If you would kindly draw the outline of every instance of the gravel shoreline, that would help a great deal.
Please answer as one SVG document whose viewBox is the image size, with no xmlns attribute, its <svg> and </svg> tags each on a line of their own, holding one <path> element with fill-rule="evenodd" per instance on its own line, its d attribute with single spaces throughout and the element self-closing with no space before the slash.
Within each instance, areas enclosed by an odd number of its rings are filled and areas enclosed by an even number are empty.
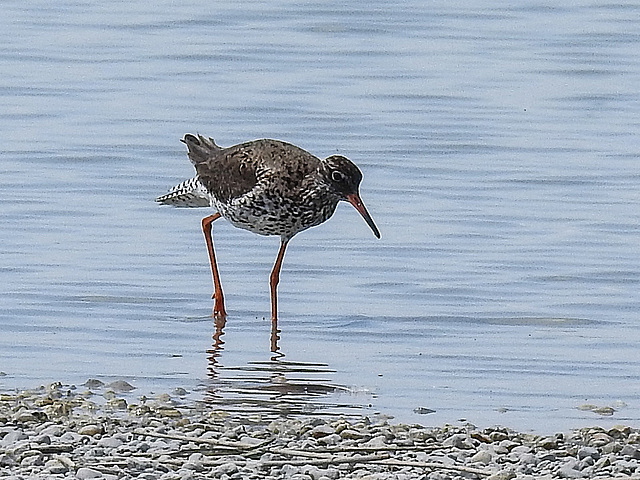
<svg viewBox="0 0 640 480">
<path fill-rule="evenodd" d="M 450 480 L 456 479 L 521 480 L 568 478 L 640 478 L 640 432 L 627 426 L 584 428 L 571 433 L 542 436 L 517 432 L 501 427 L 479 429 L 472 425 L 431 427 L 391 423 L 383 417 L 301 416 L 274 419 L 254 415 L 233 415 L 198 404 L 186 405 L 166 395 L 129 404 L 119 392 L 127 390 L 127 382 L 117 382 L 110 390 L 97 381 L 91 381 L 77 389 L 58 383 L 32 390 L 0 394 L 0 477 L 6 479 L 140 479 L 145 480 L 260 479 L 325 480 L 345 479 Z"/>
</svg>

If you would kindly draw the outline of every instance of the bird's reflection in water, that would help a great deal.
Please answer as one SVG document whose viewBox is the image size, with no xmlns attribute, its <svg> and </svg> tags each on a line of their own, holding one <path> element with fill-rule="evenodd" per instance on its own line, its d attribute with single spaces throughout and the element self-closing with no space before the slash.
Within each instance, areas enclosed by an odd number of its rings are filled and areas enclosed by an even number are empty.
<svg viewBox="0 0 640 480">
<path fill-rule="evenodd" d="M 284 357 L 283 353 L 279 351 L 279 344 L 280 336 L 281 330 L 278 329 L 277 320 L 272 320 L 271 328 L 270 341 L 270 350 L 274 355 L 270 358 L 274 361 L 280 357 Z"/>
<path fill-rule="evenodd" d="M 208 351 L 208 380 L 205 387 L 204 402 L 231 413 L 258 414 L 272 416 L 278 416 L 294 414 L 349 413 L 360 413 L 364 406 L 357 403 L 337 401 L 341 394 L 349 394 L 349 400 L 365 400 L 359 395 L 354 395 L 352 389 L 334 383 L 329 379 L 335 372 L 326 363 L 300 362 L 285 360 L 285 355 L 279 348 L 280 332 L 276 323 L 272 324 L 270 340 L 270 355 L 268 360 L 249 361 L 246 365 L 226 366 L 221 363 L 225 342 L 221 339 L 224 335 L 225 320 L 216 320 L 212 346 Z"/>
<path fill-rule="evenodd" d="M 214 321 L 215 331 L 212 337 L 213 342 L 211 348 L 207 350 L 208 360 L 208 374 L 211 379 L 215 379 L 217 375 L 216 365 L 223 349 L 224 341 L 221 339 L 224 334 L 223 330 L 227 320 L 223 318 L 216 318 Z"/>
</svg>

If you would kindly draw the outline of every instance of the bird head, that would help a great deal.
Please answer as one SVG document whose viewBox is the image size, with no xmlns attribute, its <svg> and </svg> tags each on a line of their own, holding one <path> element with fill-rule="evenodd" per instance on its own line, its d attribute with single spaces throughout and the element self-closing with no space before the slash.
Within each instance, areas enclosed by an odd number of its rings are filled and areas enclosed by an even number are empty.
<svg viewBox="0 0 640 480">
<path fill-rule="evenodd" d="M 355 164 L 345 157 L 340 155 L 333 155 L 323 160 L 320 169 L 320 173 L 324 183 L 330 192 L 341 200 L 351 203 L 364 219 L 371 229 L 376 237 L 380 239 L 380 233 L 372 218 L 366 208 L 359 195 L 359 186 L 362 180 L 363 176 L 359 169 Z"/>
</svg>

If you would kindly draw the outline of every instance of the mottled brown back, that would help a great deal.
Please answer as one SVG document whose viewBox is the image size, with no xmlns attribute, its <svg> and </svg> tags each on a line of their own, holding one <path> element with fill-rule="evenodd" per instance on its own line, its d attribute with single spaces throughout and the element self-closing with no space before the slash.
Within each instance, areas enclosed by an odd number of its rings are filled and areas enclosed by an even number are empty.
<svg viewBox="0 0 640 480">
<path fill-rule="evenodd" d="M 218 201 L 228 202 L 249 192 L 261 183 L 265 184 L 267 179 L 273 176 L 277 177 L 278 188 L 282 189 L 282 193 L 295 196 L 303 185 L 305 177 L 317 170 L 320 160 L 308 152 L 291 144 L 277 140 L 266 139 L 256 140 L 226 148 L 218 147 L 212 139 L 188 134 L 183 138 L 189 149 L 189 157 L 195 167 L 201 181 Z"/>
</svg>

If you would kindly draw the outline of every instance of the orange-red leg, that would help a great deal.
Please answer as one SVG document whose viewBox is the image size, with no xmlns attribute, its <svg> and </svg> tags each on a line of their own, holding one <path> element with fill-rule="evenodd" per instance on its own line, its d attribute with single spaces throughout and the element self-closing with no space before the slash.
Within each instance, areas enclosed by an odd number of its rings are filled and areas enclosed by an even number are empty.
<svg viewBox="0 0 640 480">
<path fill-rule="evenodd" d="M 213 242 L 211 234 L 211 223 L 221 217 L 221 213 L 216 213 L 202 219 L 202 226 L 208 250 L 212 273 L 214 288 L 214 293 L 212 297 L 214 301 L 213 317 L 217 319 L 225 319 L 227 314 L 226 313 L 224 305 L 224 299 L 219 274 L 215 257 Z"/>
<path fill-rule="evenodd" d="M 272 314 L 272 327 L 277 330 L 277 286 L 279 282 L 279 278 L 283 260 L 288 241 L 289 240 L 282 240 L 278 254 L 270 277 L 271 300 Z"/>
</svg>

